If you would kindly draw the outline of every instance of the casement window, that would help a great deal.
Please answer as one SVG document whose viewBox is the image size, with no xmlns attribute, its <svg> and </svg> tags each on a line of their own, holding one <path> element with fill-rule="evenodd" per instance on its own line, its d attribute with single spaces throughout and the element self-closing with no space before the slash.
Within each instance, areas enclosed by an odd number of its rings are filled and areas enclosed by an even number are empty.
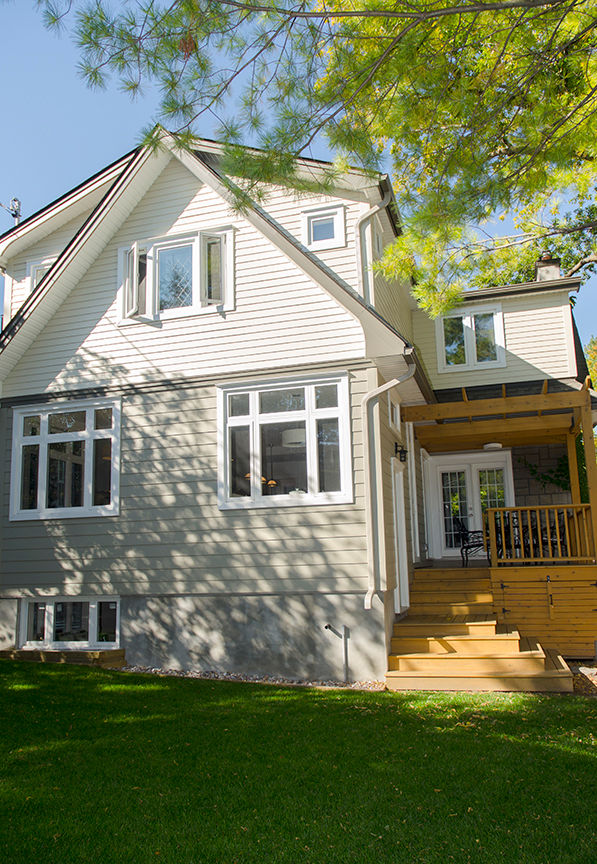
<svg viewBox="0 0 597 864">
<path fill-rule="evenodd" d="M 115 515 L 119 512 L 119 488 L 120 403 L 116 399 L 14 409 L 10 520 L 65 518 L 69 517 Z"/>
<path fill-rule="evenodd" d="M 344 246 L 346 242 L 345 221 L 345 207 L 335 207 L 319 208 L 306 211 L 302 214 L 303 221 L 302 225 L 303 241 L 308 248 L 316 251 L 336 248 Z"/>
<path fill-rule="evenodd" d="M 56 260 L 55 256 L 30 263 L 27 266 L 27 277 L 29 281 L 29 293 L 32 293 L 42 279 L 50 269 Z"/>
<path fill-rule="evenodd" d="M 106 649 L 118 647 L 120 640 L 120 602 L 118 597 L 95 597 L 91 598 L 69 597 L 28 600 L 21 600 L 20 617 L 20 646 L 28 648 L 72 648 L 83 649 L 87 648 Z"/>
<path fill-rule="evenodd" d="M 126 320 L 155 320 L 200 312 L 209 309 L 232 309 L 234 301 L 234 254 L 232 229 L 219 229 L 182 237 L 136 242 L 129 248 L 121 250 L 122 318 Z"/>
<path fill-rule="evenodd" d="M 499 307 L 478 307 L 474 309 L 460 310 L 456 313 L 436 320 L 436 335 L 439 372 L 452 372 L 461 370 L 480 369 L 506 366 L 502 312 Z"/>
<path fill-rule="evenodd" d="M 219 432 L 219 505 L 224 509 L 288 506 L 349 502 L 353 500 L 351 471 L 348 381 L 346 375 L 306 381 L 280 382 L 257 386 L 236 385 L 218 388 Z"/>
</svg>

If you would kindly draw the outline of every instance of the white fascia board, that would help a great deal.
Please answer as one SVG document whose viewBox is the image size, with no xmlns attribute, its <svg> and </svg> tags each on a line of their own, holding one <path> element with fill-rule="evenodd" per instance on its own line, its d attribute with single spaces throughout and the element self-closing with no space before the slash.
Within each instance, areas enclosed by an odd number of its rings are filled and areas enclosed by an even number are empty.
<svg viewBox="0 0 597 864">
<path fill-rule="evenodd" d="M 40 211 L 36 217 L 28 219 L 7 234 L 4 240 L 0 240 L 0 266 L 5 266 L 9 260 L 32 244 L 42 239 L 79 215 L 96 207 L 105 193 L 131 162 L 134 157 L 129 155 L 116 163 L 93 179 L 74 190 L 71 195 L 67 195 Z"/>
<path fill-rule="evenodd" d="M 171 157 L 171 152 L 160 150 L 154 153 L 144 149 L 138 153 L 132 163 L 127 167 L 108 194 L 54 265 L 39 294 L 32 295 L 13 319 L 17 330 L 0 354 L 0 380 L 4 380 L 74 288 L 115 233 L 161 172 Z"/>
<path fill-rule="evenodd" d="M 354 317 L 362 327 L 366 343 L 366 357 L 371 358 L 382 356 L 403 354 L 407 344 L 390 326 L 385 323 L 352 292 L 349 287 L 345 287 L 313 257 L 307 251 L 302 249 L 287 235 L 260 212 L 257 206 L 253 204 L 242 213 L 245 219 L 299 267 L 308 278 L 319 286 Z M 233 206 L 237 201 L 232 181 L 224 182 L 221 177 L 197 157 L 174 146 L 173 153 L 195 176 Z"/>
</svg>

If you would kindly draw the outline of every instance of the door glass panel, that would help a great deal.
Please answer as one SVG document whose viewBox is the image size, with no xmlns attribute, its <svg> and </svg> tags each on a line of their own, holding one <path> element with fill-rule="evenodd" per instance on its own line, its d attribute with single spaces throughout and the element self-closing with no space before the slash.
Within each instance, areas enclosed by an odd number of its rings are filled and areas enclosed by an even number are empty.
<svg viewBox="0 0 597 864">
<path fill-rule="evenodd" d="M 441 477 L 443 516 L 443 523 L 444 541 L 446 548 L 460 548 L 460 536 L 455 523 L 455 519 L 461 519 L 468 528 L 467 513 L 468 508 L 466 480 L 466 472 L 462 470 L 441 472 Z"/>
<path fill-rule="evenodd" d="M 504 469 L 500 468 L 487 469 L 479 470 L 479 483 L 481 506 L 482 513 L 489 508 L 500 507 L 505 507 Z"/>
</svg>

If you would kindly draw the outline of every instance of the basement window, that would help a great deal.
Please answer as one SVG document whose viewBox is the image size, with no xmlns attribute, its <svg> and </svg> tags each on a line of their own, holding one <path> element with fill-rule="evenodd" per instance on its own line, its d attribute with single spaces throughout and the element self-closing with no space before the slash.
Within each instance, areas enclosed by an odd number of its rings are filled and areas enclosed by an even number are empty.
<svg viewBox="0 0 597 864">
<path fill-rule="evenodd" d="M 71 596 L 67 598 L 43 598 L 21 601 L 20 620 L 20 647 L 42 649 L 66 649 L 70 648 L 83 649 L 108 649 L 118 647 L 120 640 L 120 602 L 118 597 L 102 597 L 84 598 Z"/>
</svg>

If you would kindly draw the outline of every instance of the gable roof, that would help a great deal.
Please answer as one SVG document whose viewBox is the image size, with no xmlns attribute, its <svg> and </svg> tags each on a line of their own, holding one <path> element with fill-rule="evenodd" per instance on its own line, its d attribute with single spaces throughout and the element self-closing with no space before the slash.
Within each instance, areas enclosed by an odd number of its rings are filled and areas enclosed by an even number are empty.
<svg viewBox="0 0 597 864">
<path fill-rule="evenodd" d="M 201 151 L 191 153 L 177 147 L 174 137 L 164 133 L 162 146 L 156 151 L 140 147 L 113 165 L 114 175 L 101 173 L 94 178 L 109 177 L 107 189 L 87 219 L 0 335 L 0 380 L 7 375 L 56 311 L 172 157 L 179 159 L 195 176 L 230 203 L 236 204 L 238 187 L 208 164 Z M 363 327 L 368 358 L 401 357 L 409 344 L 401 335 L 344 282 L 253 202 L 249 202 L 243 214 L 249 222 L 300 267 L 302 271 L 348 311 Z M 44 219 L 52 219 L 56 209 L 65 209 L 87 186 L 83 184 L 0 237 L 0 253 L 39 228 Z M 213 152 L 211 142 L 198 141 L 198 147 L 207 144 Z"/>
</svg>

